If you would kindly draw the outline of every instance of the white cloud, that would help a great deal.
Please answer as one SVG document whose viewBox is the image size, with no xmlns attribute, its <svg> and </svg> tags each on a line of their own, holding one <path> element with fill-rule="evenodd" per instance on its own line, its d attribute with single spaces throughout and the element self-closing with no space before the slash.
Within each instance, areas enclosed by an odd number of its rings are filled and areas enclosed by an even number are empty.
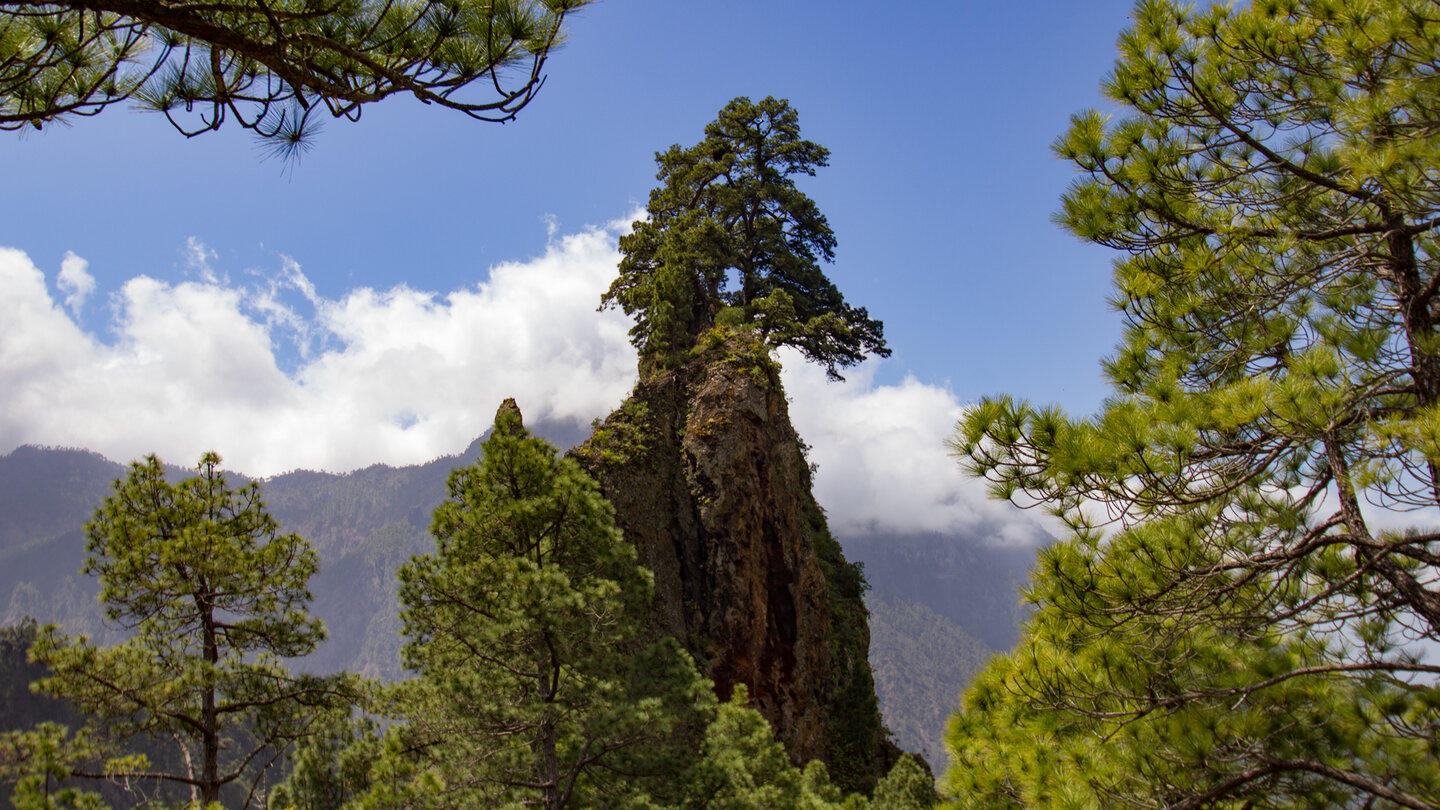
<svg viewBox="0 0 1440 810">
<path fill-rule="evenodd" d="M 151 452 L 185 465 L 209 448 L 219 451 L 230 468 L 261 476 L 298 468 L 348 470 L 374 463 L 416 463 L 459 450 L 486 428 L 500 400 L 515 395 L 532 419 L 589 419 L 613 409 L 633 385 L 634 355 L 626 337 L 629 323 L 617 313 L 595 313 L 596 302 L 615 271 L 614 229 L 591 231 L 554 240 L 537 260 L 494 267 L 488 281 L 443 295 L 400 286 L 386 291 L 359 288 L 334 301 L 320 298 L 297 264 L 285 260 L 279 273 L 251 287 L 230 286 L 206 263 L 195 267 L 204 280 L 174 284 L 141 275 L 111 294 L 113 340 L 105 344 L 80 328 L 49 296 L 41 271 L 20 251 L 0 250 L 0 387 L 14 393 L 0 400 L 0 451 L 27 443 L 86 447 L 123 461 Z M 288 347 L 301 361 L 291 372 L 283 371 L 277 358 Z M 214 255 L 192 239 L 189 252 L 207 262 Z"/>
<path fill-rule="evenodd" d="M 197 274 L 202 281 L 212 284 L 221 283 L 221 280 L 211 265 L 211 261 L 218 258 L 216 252 L 210 249 L 196 237 L 190 236 L 187 241 L 184 253 L 185 263 L 187 268 Z"/>
<path fill-rule="evenodd" d="M 88 262 L 68 250 L 62 260 L 61 267 L 57 280 L 58 287 L 66 293 L 65 304 L 73 313 L 78 314 L 85 300 L 96 288 L 96 279 L 88 273 Z"/>
<path fill-rule="evenodd" d="M 1038 520 L 988 496 L 983 482 L 966 477 L 945 444 L 965 409 L 950 390 L 907 378 L 899 385 L 875 385 L 876 360 L 846 373 L 846 383 L 827 382 L 823 371 L 788 349 L 781 354 L 785 387 L 791 398 L 791 418 L 803 439 L 812 446 L 809 457 L 818 467 L 814 483 L 816 499 L 825 507 L 831 528 L 839 534 L 881 531 L 900 533 L 946 533 L 985 526 L 996 542 L 1033 543 L 1046 535 Z"/>
<path fill-rule="evenodd" d="M 119 461 L 154 452 L 173 463 L 190 464 L 209 448 L 220 452 L 230 468 L 260 477 L 299 468 L 345 471 L 379 462 L 408 465 L 459 451 L 487 428 L 499 401 L 514 395 L 530 420 L 589 420 L 614 408 L 635 382 L 635 354 L 626 337 L 630 322 L 615 311 L 596 313 L 595 306 L 616 272 L 616 238 L 625 226 L 618 224 L 552 239 L 541 257 L 492 267 L 487 281 L 442 294 L 401 285 L 384 291 L 362 287 L 333 300 L 320 296 L 298 263 L 285 259 L 274 273 L 254 275 L 249 286 L 233 285 L 210 265 L 215 255 L 194 239 L 186 246 L 199 280 L 170 283 L 141 275 L 110 294 L 112 317 L 99 341 L 53 301 L 41 271 L 20 251 L 0 248 L 0 391 L 0 453 L 25 443 L 87 447 Z M 1034 536 L 1032 523 L 986 498 L 981 485 L 965 479 L 943 445 L 962 409 L 949 391 L 908 379 L 897 387 L 873 384 L 873 367 L 861 367 L 846 384 L 826 383 L 822 369 L 785 357 L 793 418 L 818 465 L 817 494 L 838 530 L 947 531 L 981 523 L 1004 527 L 1015 540 Z M 67 256 L 59 285 L 81 299 L 95 289 L 81 259 Z"/>
</svg>

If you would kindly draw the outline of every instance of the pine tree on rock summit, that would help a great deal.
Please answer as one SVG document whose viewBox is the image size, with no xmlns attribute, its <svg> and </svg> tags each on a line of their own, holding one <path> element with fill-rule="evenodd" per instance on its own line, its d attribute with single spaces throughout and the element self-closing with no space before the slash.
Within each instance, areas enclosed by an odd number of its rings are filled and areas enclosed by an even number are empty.
<svg viewBox="0 0 1440 810">
<path fill-rule="evenodd" d="M 688 149 L 676 145 L 655 156 L 662 185 L 651 192 L 646 219 L 635 223 L 633 232 L 620 239 L 620 275 L 602 298 L 602 307 L 618 307 L 638 320 L 630 335 L 643 356 L 664 362 L 691 349 L 711 327 L 753 327 L 769 346 L 791 345 L 825 368 L 830 378 L 841 379 L 837 369 L 859 363 L 866 354 L 888 357 L 881 322 L 870 318 L 864 308 L 851 307 L 821 269 L 819 261 L 833 262 L 836 239 L 814 201 L 796 188 L 794 175 L 813 176 L 817 168 L 828 165 L 829 150 L 799 136 L 798 116 L 786 101 L 768 97 L 757 103 L 741 96 L 728 103 L 705 129 L 705 139 Z"/>
</svg>

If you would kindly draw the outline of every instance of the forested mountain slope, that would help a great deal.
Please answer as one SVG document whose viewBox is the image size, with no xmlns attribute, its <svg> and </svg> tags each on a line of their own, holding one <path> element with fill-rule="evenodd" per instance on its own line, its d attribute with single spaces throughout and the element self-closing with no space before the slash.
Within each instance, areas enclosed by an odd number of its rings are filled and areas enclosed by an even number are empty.
<svg viewBox="0 0 1440 810">
<path fill-rule="evenodd" d="M 945 757 L 938 743 L 945 715 L 954 708 L 960 689 L 989 654 L 1014 642 L 1020 610 L 1016 591 L 1033 552 L 986 545 L 983 533 L 972 536 L 893 536 L 876 534 L 838 537 L 848 559 L 862 564 L 871 587 L 864 598 L 870 609 L 870 659 L 884 720 L 903 749 L 926 754 L 939 771 Z M 327 622 L 331 637 L 304 665 L 316 672 L 349 669 L 389 680 L 401 676 L 394 570 L 412 555 L 434 549 L 428 530 L 432 510 L 443 499 L 448 471 L 476 458 L 479 439 L 461 453 L 420 465 L 398 468 L 378 465 L 344 475 L 295 471 L 263 482 L 268 506 L 286 529 L 310 539 L 322 556 L 321 571 L 312 582 L 315 613 Z M 99 616 L 95 581 L 79 573 L 84 555 L 84 525 L 125 466 L 84 450 L 24 447 L 0 457 L 0 625 L 13 625 L 26 616 L 64 624 L 70 631 L 108 636 Z M 590 432 L 580 425 L 538 423 L 535 431 L 561 446 L 575 445 Z"/>
</svg>

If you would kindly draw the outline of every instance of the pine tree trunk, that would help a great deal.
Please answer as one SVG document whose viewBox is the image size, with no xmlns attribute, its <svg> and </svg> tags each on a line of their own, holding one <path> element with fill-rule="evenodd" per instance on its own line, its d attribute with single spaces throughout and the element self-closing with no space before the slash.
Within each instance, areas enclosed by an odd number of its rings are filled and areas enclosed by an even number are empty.
<svg viewBox="0 0 1440 810">
<path fill-rule="evenodd" d="M 1401 216 L 1382 209 L 1385 215 L 1389 269 L 1395 280 L 1415 388 L 1422 408 L 1431 407 L 1440 401 L 1440 357 L 1434 353 L 1435 326 L 1429 303 L 1436 297 L 1434 291 L 1428 290 L 1424 279 L 1420 278 L 1413 239 L 1405 230 L 1406 224 Z M 1428 464 L 1431 488 L 1437 503 L 1440 503 L 1440 466 L 1431 460 Z"/>
<path fill-rule="evenodd" d="M 208 807 L 212 802 L 218 802 L 219 785 L 218 763 L 220 747 L 220 733 L 215 688 L 212 682 L 206 686 L 202 698 L 202 755 L 201 796 L 202 806 Z M 212 669 L 218 665 L 218 643 L 213 612 L 208 606 L 202 606 L 202 623 L 204 635 L 203 659 Z"/>
</svg>

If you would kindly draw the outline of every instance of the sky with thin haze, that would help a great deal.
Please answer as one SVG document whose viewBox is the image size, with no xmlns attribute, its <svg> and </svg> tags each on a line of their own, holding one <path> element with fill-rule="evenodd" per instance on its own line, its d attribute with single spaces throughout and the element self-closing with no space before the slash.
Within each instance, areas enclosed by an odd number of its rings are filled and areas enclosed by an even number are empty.
<svg viewBox="0 0 1440 810">
<path fill-rule="evenodd" d="M 984 525 L 1002 541 L 1033 538 L 1031 518 L 985 498 L 983 484 L 965 480 L 943 444 L 966 404 L 1003 392 L 1081 413 L 1093 412 L 1107 392 L 1098 365 L 1114 346 L 1121 324 L 1106 302 L 1111 254 L 1062 232 L 1050 219 L 1074 173 L 1048 149 L 1077 111 L 1107 105 L 1099 92 L 1131 5 L 1120 0 L 1013 3 L 599 0 L 571 19 L 568 44 L 546 63 L 547 84 L 516 121 L 498 126 L 398 98 L 367 107 L 359 123 L 328 121 L 311 149 L 291 168 L 264 156 L 251 135 L 235 128 L 186 140 L 160 116 L 118 108 L 38 132 L 0 135 L 0 355 L 0 455 L 26 444 L 83 447 L 123 462 L 151 452 L 183 466 L 214 448 L 230 468 L 259 477 L 302 468 L 344 472 L 377 463 L 410 464 L 461 451 L 487 427 L 501 398 L 516 396 L 528 419 L 592 420 L 616 406 L 635 382 L 635 360 L 623 314 L 594 310 L 619 261 L 615 241 L 639 215 L 655 179 L 654 153 L 676 143 L 690 146 L 731 97 L 786 97 L 799 114 L 803 136 L 831 149 L 831 165 L 798 183 L 827 216 L 839 244 L 828 271 L 848 300 L 883 321 L 893 357 L 849 370 L 847 383 L 827 383 L 822 370 L 782 354 L 793 418 L 819 468 L 815 489 L 837 530 L 952 531 Z"/>
</svg>

